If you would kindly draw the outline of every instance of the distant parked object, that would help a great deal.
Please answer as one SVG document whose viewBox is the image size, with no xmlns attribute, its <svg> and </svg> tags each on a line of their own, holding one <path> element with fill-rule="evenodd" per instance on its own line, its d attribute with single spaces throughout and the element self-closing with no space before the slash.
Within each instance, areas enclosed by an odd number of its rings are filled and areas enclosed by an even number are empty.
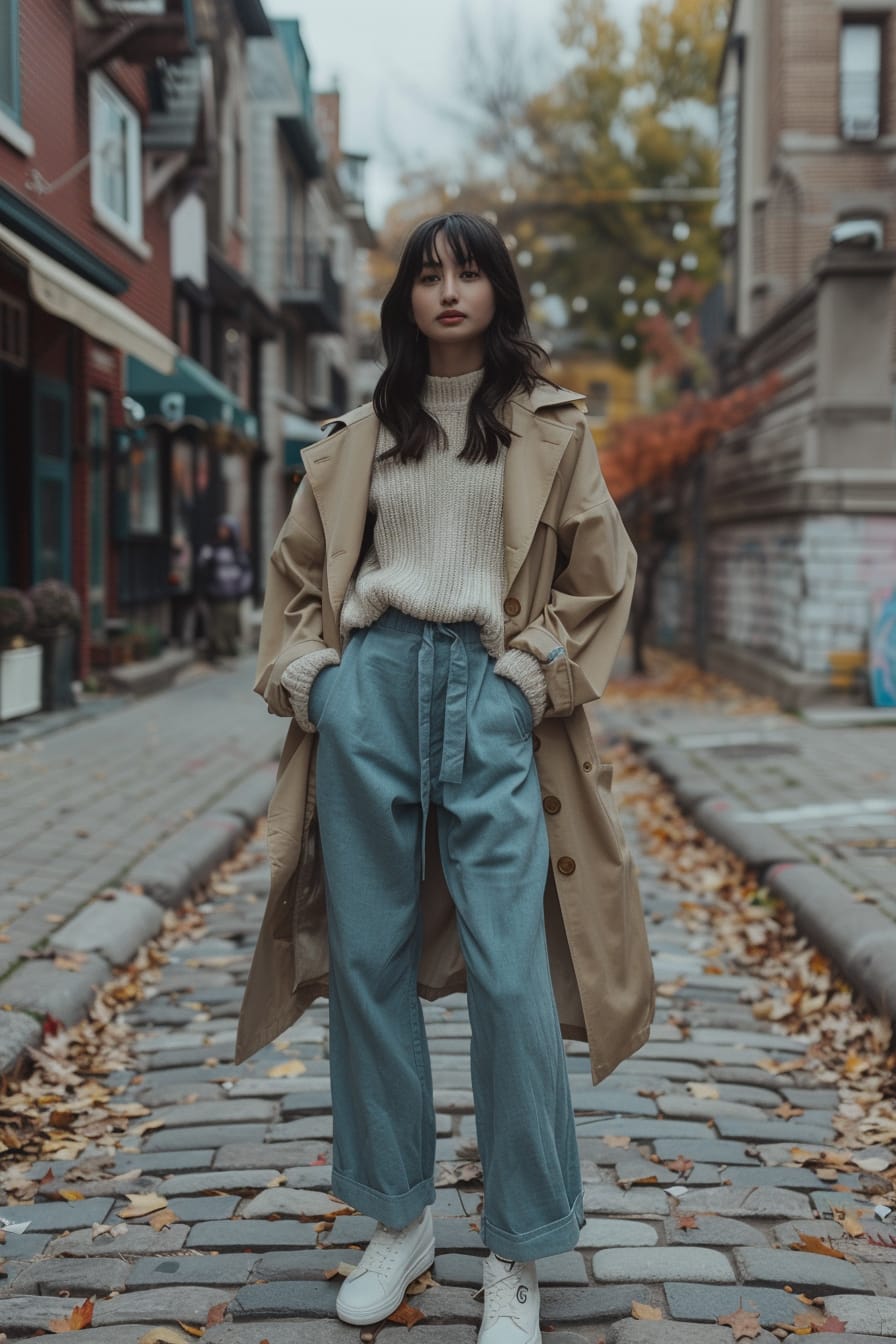
<svg viewBox="0 0 896 1344">
<path fill-rule="evenodd" d="M 877 608 L 872 624 L 870 636 L 870 678 L 872 703 L 878 707 L 896 707 L 896 587 L 884 598 Z"/>
</svg>

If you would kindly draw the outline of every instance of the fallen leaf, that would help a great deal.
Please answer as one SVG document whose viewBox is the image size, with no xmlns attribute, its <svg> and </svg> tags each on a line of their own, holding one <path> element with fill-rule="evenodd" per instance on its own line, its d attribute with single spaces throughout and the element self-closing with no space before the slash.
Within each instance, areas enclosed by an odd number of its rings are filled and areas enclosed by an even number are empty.
<svg viewBox="0 0 896 1344">
<path fill-rule="evenodd" d="M 686 1084 L 687 1091 L 695 1098 L 712 1100 L 719 1099 L 720 1096 L 717 1085 L 692 1081 Z"/>
<path fill-rule="evenodd" d="M 138 1344 L 189 1344 L 189 1337 L 170 1327 L 158 1326 L 152 1328 L 139 1338 Z"/>
<path fill-rule="evenodd" d="M 223 1322 L 229 1303 L 226 1301 L 214 1305 L 209 1309 L 206 1324 L 211 1325 L 218 1324 Z"/>
<path fill-rule="evenodd" d="M 697 1217 L 691 1214 L 678 1215 L 677 1221 L 677 1225 L 680 1229 L 689 1230 L 699 1228 L 699 1223 Z"/>
<path fill-rule="evenodd" d="M 117 1217 L 124 1219 L 145 1217 L 150 1214 L 167 1207 L 167 1200 L 163 1197 L 153 1193 L 127 1193 L 126 1197 L 130 1203 L 129 1207 L 118 1212 Z"/>
<path fill-rule="evenodd" d="M 800 1232 L 798 1242 L 789 1244 L 790 1249 L 824 1255 L 843 1260 L 850 1259 L 844 1253 L 834 1247 L 828 1242 L 818 1237 Z"/>
<path fill-rule="evenodd" d="M 633 1300 L 631 1310 L 631 1315 L 634 1319 L 641 1320 L 662 1320 L 663 1316 L 660 1308 L 654 1307 L 648 1304 L 641 1303 Z"/>
<path fill-rule="evenodd" d="M 630 1136 L 614 1135 L 606 1135 L 602 1137 L 602 1141 L 606 1146 L 614 1148 L 629 1148 L 631 1141 Z"/>
<path fill-rule="evenodd" d="M 387 1319 L 410 1328 L 426 1318 L 425 1314 L 418 1309 L 403 1301 L 396 1310 L 389 1315 Z"/>
<path fill-rule="evenodd" d="M 201 1338 L 205 1332 L 205 1328 L 194 1326 L 178 1320 L 178 1325 L 191 1337 Z"/>
<path fill-rule="evenodd" d="M 94 1302 L 94 1298 L 88 1298 L 81 1305 L 74 1308 L 68 1317 L 56 1318 L 50 1321 L 47 1328 L 53 1333 L 62 1333 L 70 1331 L 79 1331 L 87 1328 L 92 1324 Z"/>
<path fill-rule="evenodd" d="M 432 1278 L 431 1270 L 426 1270 L 408 1285 L 405 1293 L 409 1296 L 413 1296 L 421 1293 L 432 1287 L 436 1287 L 440 1285 Z"/>
<path fill-rule="evenodd" d="M 161 1231 L 166 1227 L 176 1223 L 180 1220 L 170 1207 L 166 1207 L 157 1211 L 150 1216 L 148 1220 L 150 1226 L 156 1231 Z"/>
<path fill-rule="evenodd" d="M 804 1114 L 804 1109 L 792 1105 L 786 1101 L 779 1106 L 773 1109 L 773 1113 L 779 1117 L 785 1119 L 793 1118 Z"/>
<path fill-rule="evenodd" d="M 57 1192 L 60 1198 L 69 1202 L 73 1202 L 82 1200 L 86 1197 L 82 1192 L 71 1189 L 61 1189 Z"/>
<path fill-rule="evenodd" d="M 740 1306 L 737 1311 L 726 1316 L 717 1318 L 716 1323 L 720 1325 L 728 1325 L 731 1329 L 734 1340 L 755 1339 L 761 1332 L 759 1313 L 746 1311 Z"/>
<path fill-rule="evenodd" d="M 804 1313 L 797 1313 L 790 1328 L 795 1335 L 810 1335 L 819 1332 L 821 1323 L 823 1319 L 823 1313 L 819 1311 L 812 1311 Z"/>
<path fill-rule="evenodd" d="M 300 1059 L 291 1059 L 275 1065 L 270 1068 L 267 1072 L 267 1076 L 273 1078 L 287 1078 L 297 1076 L 306 1073 L 306 1066 Z"/>
<path fill-rule="evenodd" d="M 694 1165 L 694 1161 L 680 1155 L 673 1160 L 670 1160 L 664 1163 L 667 1169 L 674 1172 L 685 1175 L 693 1169 Z"/>
<path fill-rule="evenodd" d="M 337 1266 L 324 1272 L 324 1278 L 330 1279 L 336 1276 L 347 1277 L 353 1270 L 355 1266 L 347 1262 L 340 1262 Z"/>
<path fill-rule="evenodd" d="M 858 1238 L 865 1235 L 865 1229 L 861 1219 L 855 1212 L 837 1206 L 832 1208 L 832 1214 L 835 1220 L 842 1226 L 849 1236 Z"/>
</svg>

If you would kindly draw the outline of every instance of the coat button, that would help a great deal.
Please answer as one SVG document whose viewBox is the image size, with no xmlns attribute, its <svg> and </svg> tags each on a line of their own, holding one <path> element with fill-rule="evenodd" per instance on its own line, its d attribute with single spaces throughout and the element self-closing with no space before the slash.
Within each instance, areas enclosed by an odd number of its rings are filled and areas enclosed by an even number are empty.
<svg viewBox="0 0 896 1344">
<path fill-rule="evenodd" d="M 537 752 L 540 748 L 541 744 L 541 740 L 537 734 L 533 734 L 532 740 L 533 744 L 533 751 Z"/>
<path fill-rule="evenodd" d="M 521 605 L 519 600 L 513 597 L 508 597 L 503 604 L 504 611 L 508 616 L 513 617 L 517 616 L 521 610 Z"/>
<path fill-rule="evenodd" d="M 548 795 L 543 798 L 543 806 L 545 811 L 550 814 L 557 814 L 561 809 L 561 802 L 557 797 Z"/>
<path fill-rule="evenodd" d="M 592 771 L 593 767 L 593 762 L 586 760 L 583 764 L 583 769 L 586 773 Z"/>
<path fill-rule="evenodd" d="M 560 873 L 565 876 L 570 876 L 576 871 L 576 865 L 574 860 L 568 856 L 561 856 L 557 862 L 557 868 Z"/>
</svg>

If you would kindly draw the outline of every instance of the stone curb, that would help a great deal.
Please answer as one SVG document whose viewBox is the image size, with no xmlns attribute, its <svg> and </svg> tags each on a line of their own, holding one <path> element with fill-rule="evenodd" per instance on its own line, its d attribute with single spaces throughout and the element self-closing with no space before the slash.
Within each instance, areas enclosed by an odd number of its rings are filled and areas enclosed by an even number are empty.
<svg viewBox="0 0 896 1344">
<path fill-rule="evenodd" d="M 817 865 L 803 862 L 775 864 L 766 875 L 768 886 L 791 908 L 802 931 L 835 962 L 847 980 L 863 993 L 883 1016 L 896 1024 L 896 924 L 871 904 L 857 903 L 851 890 Z"/>
<path fill-rule="evenodd" d="M 896 925 L 871 904 L 856 903 L 852 892 L 818 865 L 808 860 L 806 855 L 782 830 L 766 823 L 741 820 L 744 804 L 716 792 L 719 783 L 697 768 L 686 750 L 662 744 L 639 745 L 637 735 L 620 724 L 621 733 L 648 764 L 662 775 L 701 828 L 759 871 L 762 878 L 795 914 L 798 925 L 810 940 L 833 960 L 852 987 L 865 996 L 886 1019 L 896 1025 Z"/>
<path fill-rule="evenodd" d="M 84 1017 L 97 989 L 110 977 L 114 966 L 125 964 L 161 927 L 165 910 L 178 906 L 229 856 L 253 823 L 265 812 L 274 784 L 275 768 L 268 764 L 253 769 L 240 783 L 179 831 L 167 837 L 128 871 L 127 880 L 143 886 L 145 892 L 116 891 L 108 900 L 94 897 L 53 933 L 49 943 L 57 953 L 77 952 L 81 964 L 62 970 L 45 957 L 23 960 L 0 985 L 0 1003 L 11 1005 L 11 1011 L 0 1012 L 0 1077 L 13 1072 L 42 1035 L 40 1024 L 31 1013 L 42 1017 L 47 1012 L 70 1027 Z"/>
</svg>

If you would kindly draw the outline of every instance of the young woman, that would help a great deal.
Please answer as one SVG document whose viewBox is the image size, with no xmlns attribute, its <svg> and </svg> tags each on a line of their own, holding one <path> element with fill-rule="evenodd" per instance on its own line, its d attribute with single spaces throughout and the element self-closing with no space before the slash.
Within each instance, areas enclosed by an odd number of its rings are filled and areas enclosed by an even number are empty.
<svg viewBox="0 0 896 1344">
<path fill-rule="evenodd" d="M 634 580 L 634 552 L 603 483 L 579 396 L 539 377 L 517 279 L 499 231 L 480 217 L 450 213 L 422 223 L 411 233 L 381 312 L 386 365 L 372 403 L 336 421 L 336 433 L 303 453 L 307 472 L 271 557 L 256 686 L 274 713 L 294 715 L 268 817 L 273 886 L 241 1013 L 238 1062 L 288 1026 L 318 994 L 328 994 L 333 1115 L 332 1191 L 378 1223 L 359 1264 L 339 1289 L 336 1313 L 355 1326 L 380 1321 L 398 1306 L 409 1283 L 432 1263 L 435 1127 L 430 1066 L 420 1000 L 467 989 L 476 1131 L 483 1168 L 484 1305 L 480 1344 L 535 1344 L 540 1341 L 537 1260 L 575 1247 L 584 1220 L 582 1183 L 562 1036 L 588 1039 L 595 1082 L 646 1039 L 653 1010 L 653 980 L 637 886 L 609 790 L 610 767 L 598 763 L 582 706 L 602 693 L 625 628 Z"/>
</svg>

